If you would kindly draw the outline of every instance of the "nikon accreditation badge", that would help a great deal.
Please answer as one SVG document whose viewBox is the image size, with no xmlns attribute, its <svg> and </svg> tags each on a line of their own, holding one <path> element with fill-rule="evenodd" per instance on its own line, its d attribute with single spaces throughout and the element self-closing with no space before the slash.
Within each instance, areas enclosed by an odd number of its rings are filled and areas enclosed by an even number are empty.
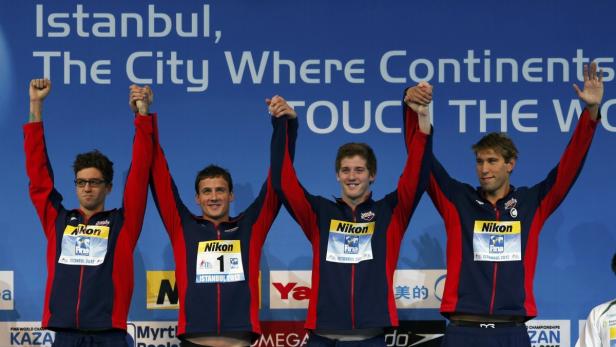
<svg viewBox="0 0 616 347">
<path fill-rule="evenodd" d="M 374 232 L 375 222 L 363 223 L 358 223 L 336 220 L 331 220 L 326 260 L 331 262 L 346 263 L 358 263 L 362 261 L 372 259 L 371 239 Z"/>
<path fill-rule="evenodd" d="M 521 261 L 521 225 L 520 221 L 475 221 L 474 226 L 473 239 L 474 261 Z"/>
<path fill-rule="evenodd" d="M 199 242 L 198 247 L 196 274 L 196 283 L 218 283 L 244 281 L 245 279 L 242 263 L 240 244 L 240 240 L 215 240 L 211 241 L 205 241 Z"/>
<path fill-rule="evenodd" d="M 80 224 L 76 226 L 69 225 L 65 227 L 61 245 L 61 254 L 59 259 L 59 263 L 70 265 L 75 265 L 96 266 L 102 264 L 106 255 L 110 226 L 97 226 Z"/>
</svg>

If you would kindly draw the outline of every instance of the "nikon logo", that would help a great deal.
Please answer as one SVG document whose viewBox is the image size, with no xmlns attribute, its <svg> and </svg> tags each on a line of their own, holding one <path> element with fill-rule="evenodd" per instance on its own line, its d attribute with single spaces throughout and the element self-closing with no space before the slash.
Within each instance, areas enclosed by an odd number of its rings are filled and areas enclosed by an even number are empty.
<svg viewBox="0 0 616 347">
<path fill-rule="evenodd" d="M 496 223 L 484 223 L 482 227 L 482 232 L 492 232 L 509 233 L 513 232 L 513 227 L 510 225 L 500 225 Z"/>
<path fill-rule="evenodd" d="M 67 225 L 64 231 L 64 235 L 77 236 L 87 236 L 91 237 L 104 238 L 104 239 L 108 238 L 109 232 L 109 226 L 94 226 L 88 225 L 80 224 L 76 226 Z"/>
<path fill-rule="evenodd" d="M 205 247 L 204 251 L 207 252 L 232 252 L 233 250 L 233 244 L 212 243 L 209 243 L 205 245 Z"/>
<path fill-rule="evenodd" d="M 337 220 L 331 220 L 330 225 L 330 232 L 342 233 L 347 234 L 373 234 L 374 230 L 374 222 L 366 223 L 355 223 Z"/>
<path fill-rule="evenodd" d="M 349 233 L 364 234 L 368 232 L 368 227 L 366 226 L 354 226 L 353 224 L 347 223 L 340 223 L 337 228 L 336 231 L 347 233 Z"/>
<path fill-rule="evenodd" d="M 147 291 L 146 295 L 147 305 L 147 309 L 179 309 L 179 300 L 178 291 L 175 278 L 175 271 L 147 271 L 146 280 L 147 278 Z"/>
<path fill-rule="evenodd" d="M 71 232 L 71 235 L 85 235 L 100 236 L 101 234 L 101 230 L 97 228 L 88 228 L 82 224 L 75 229 L 75 230 Z"/>
<path fill-rule="evenodd" d="M 475 221 L 474 230 L 475 233 L 501 234 L 519 234 L 521 229 L 520 221 L 508 221 L 504 222 L 494 221 Z"/>
<path fill-rule="evenodd" d="M 209 241 L 203 241 L 199 242 L 198 247 L 198 253 L 241 253 L 241 244 L 240 240 L 213 240 Z"/>
</svg>

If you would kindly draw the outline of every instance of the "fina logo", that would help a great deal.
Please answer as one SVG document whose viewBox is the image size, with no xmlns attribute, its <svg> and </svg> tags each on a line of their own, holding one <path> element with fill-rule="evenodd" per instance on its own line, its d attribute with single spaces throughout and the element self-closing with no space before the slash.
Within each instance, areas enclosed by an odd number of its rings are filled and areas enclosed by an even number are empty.
<svg viewBox="0 0 616 347">
<path fill-rule="evenodd" d="M 14 306 L 13 271 L 0 271 L 0 310 L 13 310 Z"/>
<path fill-rule="evenodd" d="M 90 242 L 91 242 L 89 237 L 78 237 L 76 241 L 75 249 L 75 253 L 76 255 L 89 256 L 90 252 Z"/>
</svg>

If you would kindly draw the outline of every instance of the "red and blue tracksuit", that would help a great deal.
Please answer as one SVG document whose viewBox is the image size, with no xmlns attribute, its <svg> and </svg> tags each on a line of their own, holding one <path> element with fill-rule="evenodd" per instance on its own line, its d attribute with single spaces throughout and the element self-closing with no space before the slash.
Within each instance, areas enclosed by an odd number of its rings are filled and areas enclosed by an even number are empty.
<svg viewBox="0 0 616 347">
<path fill-rule="evenodd" d="M 417 128 L 417 121 L 411 121 L 409 111 L 404 110 L 405 142 L 408 148 L 408 156 L 396 190 L 377 201 L 370 198 L 353 209 L 341 199 L 334 201 L 310 194 L 300 185 L 288 151 L 291 128 L 286 117 L 274 120 L 274 138 L 272 142 L 272 179 L 274 186 L 279 192 L 288 211 L 301 227 L 311 244 L 313 253 L 311 291 L 305 327 L 309 329 L 338 330 L 364 329 L 397 326 L 398 322 L 393 286 L 393 277 L 397 264 L 401 242 L 411 216 L 427 184 L 431 154 L 431 136 L 421 133 Z M 359 244 L 368 247 L 363 249 L 372 254 L 360 260 L 355 258 Z M 344 251 L 335 251 L 335 245 L 344 242 Z M 348 252 L 353 261 L 347 263 L 343 253 Z M 353 236 L 354 231 L 362 236 Z M 344 236 L 338 240 L 338 235 Z"/>
<path fill-rule="evenodd" d="M 147 195 L 147 185 L 152 157 L 152 117 L 137 115 L 135 119 L 136 132 L 133 144 L 132 162 L 125 184 L 122 207 L 97 213 L 88 218 L 78 209 L 67 210 L 62 204 L 62 196 L 55 190 L 53 175 L 47 154 L 42 121 L 24 124 L 26 167 L 30 182 L 29 189 L 31 198 L 42 224 L 47 241 L 47 279 L 42 322 L 42 328 L 54 330 L 70 329 L 94 331 L 116 329 L 126 330 L 126 324 L 133 288 L 133 251 L 141 230 Z"/>
<path fill-rule="evenodd" d="M 585 110 L 559 163 L 544 180 L 531 187 L 510 187 L 509 193 L 493 205 L 482 195 L 481 190 L 453 179 L 435 158 L 433 162 L 429 185 L 429 195 L 444 220 L 447 234 L 447 277 L 441 307 L 442 314 L 447 317 L 455 313 L 509 317 L 514 316 L 529 320 L 538 314 L 533 293 L 533 281 L 537 256 L 539 234 L 545 221 L 563 200 L 574 183 L 582 167 L 598 122 L 591 119 L 588 110 Z M 481 236 L 487 233 L 490 238 L 489 249 L 481 250 Z M 518 243 L 513 249 L 513 258 L 502 254 L 510 240 L 512 245 Z M 504 235 L 512 232 L 517 235 Z"/>
<path fill-rule="evenodd" d="M 217 225 L 191 213 L 181 200 L 171 175 L 163 152 L 158 140 L 158 132 L 155 128 L 154 153 L 151 177 L 152 192 L 160 215 L 171 241 L 176 265 L 175 273 L 179 299 L 178 336 L 184 338 L 201 334 L 241 331 L 260 333 L 259 310 L 259 271 L 261 251 L 268 232 L 281 206 L 280 200 L 273 189 L 269 175 L 258 196 L 250 206 L 239 216 Z M 225 275 L 199 275 L 199 273 L 212 273 L 211 268 L 219 268 L 221 274 L 225 271 L 223 266 L 234 266 L 223 262 L 225 254 L 220 253 L 220 265 L 217 261 L 211 262 L 204 257 L 206 244 L 213 249 L 217 248 L 221 250 L 232 245 L 237 249 L 239 243 L 242 276 L 233 278 Z M 295 130 L 291 130 L 291 138 L 288 150 L 293 154 Z M 233 260 L 239 265 L 239 259 Z"/>
</svg>

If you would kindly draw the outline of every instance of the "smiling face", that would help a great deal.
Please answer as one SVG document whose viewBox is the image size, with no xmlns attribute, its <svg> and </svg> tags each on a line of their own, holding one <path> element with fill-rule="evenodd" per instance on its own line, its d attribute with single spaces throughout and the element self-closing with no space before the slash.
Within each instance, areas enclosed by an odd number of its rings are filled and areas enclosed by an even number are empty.
<svg viewBox="0 0 616 347">
<path fill-rule="evenodd" d="M 493 149 L 484 149 L 476 152 L 476 171 L 480 186 L 486 197 L 490 201 L 493 203 L 506 195 L 509 189 L 509 185 L 510 175 L 515 165 L 515 159 L 511 159 L 506 163 L 504 156 Z"/>
<path fill-rule="evenodd" d="M 366 200 L 370 193 L 371 192 L 370 185 L 374 180 L 375 176 L 369 172 L 366 164 L 366 160 L 358 155 L 342 158 L 340 161 L 340 167 L 336 175 L 342 191 L 342 199 L 351 206 L 354 207 Z"/>
<path fill-rule="evenodd" d="M 230 202 L 234 199 L 233 193 L 230 191 L 228 182 L 223 177 L 210 177 L 199 180 L 198 191 L 195 197 L 196 202 L 200 205 L 202 212 L 202 217 L 214 223 L 217 223 L 230 220 L 229 219 Z"/>
<path fill-rule="evenodd" d="M 88 217 L 95 213 L 104 210 L 104 205 L 106 197 L 111 191 L 111 184 L 106 182 L 101 171 L 94 167 L 90 167 L 79 170 L 76 174 L 75 178 L 76 182 L 82 182 L 87 181 L 87 183 L 80 186 L 82 184 L 76 184 L 76 192 L 80 207 L 80 208 Z"/>
</svg>

